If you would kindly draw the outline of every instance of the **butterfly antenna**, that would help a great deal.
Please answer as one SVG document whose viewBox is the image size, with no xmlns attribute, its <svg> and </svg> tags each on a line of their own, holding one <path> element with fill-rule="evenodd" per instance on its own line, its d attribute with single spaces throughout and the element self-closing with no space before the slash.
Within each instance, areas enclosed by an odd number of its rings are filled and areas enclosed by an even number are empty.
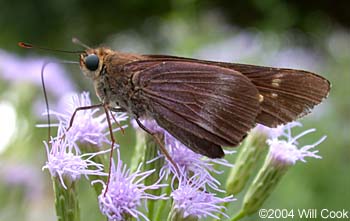
<svg viewBox="0 0 350 221">
<path fill-rule="evenodd" d="M 79 66 L 79 62 L 62 60 L 63 61 L 45 61 L 41 69 L 41 81 L 46 108 L 47 115 L 48 131 L 48 140 L 50 140 L 51 132 L 51 125 L 50 112 L 48 98 L 45 82 L 44 75 L 45 70 L 48 65 L 52 63 L 71 64 L 78 64 Z M 22 42 L 18 42 L 18 46 L 22 48 L 31 49 L 38 49 L 42 50 L 59 52 L 66 53 L 84 53 L 84 51 L 72 51 L 64 50 L 54 49 L 38 46 L 28 43 Z"/>
<path fill-rule="evenodd" d="M 73 36 L 72 41 L 73 43 L 81 46 L 87 49 L 91 49 L 92 48 L 88 46 L 79 40 L 78 38 L 74 37 Z"/>
<path fill-rule="evenodd" d="M 81 50 L 77 51 L 74 51 L 64 50 L 48 48 L 39 46 L 24 42 L 18 42 L 18 46 L 22 48 L 31 49 L 38 49 L 42 50 L 58 52 L 67 53 L 73 53 L 77 54 L 77 53 L 81 54 L 79 53 L 83 53 L 85 52 Z"/>
<path fill-rule="evenodd" d="M 45 61 L 43 65 L 42 64 L 41 73 L 41 81 L 43 92 L 44 97 L 45 101 L 47 115 L 48 131 L 48 140 L 50 140 L 51 132 L 51 125 L 50 112 L 48 99 L 44 76 L 45 68 L 51 63 L 55 63 L 72 64 L 79 64 L 78 62 L 72 61 Z"/>
</svg>

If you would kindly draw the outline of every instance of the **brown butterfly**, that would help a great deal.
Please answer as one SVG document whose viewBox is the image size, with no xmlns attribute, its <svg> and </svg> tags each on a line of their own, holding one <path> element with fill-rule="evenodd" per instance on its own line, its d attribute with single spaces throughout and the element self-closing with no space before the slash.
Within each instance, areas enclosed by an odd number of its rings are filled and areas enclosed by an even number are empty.
<svg viewBox="0 0 350 221">
<path fill-rule="evenodd" d="M 138 118 L 145 118 L 154 119 L 160 126 L 193 151 L 212 158 L 224 157 L 222 146 L 237 146 L 244 138 L 252 127 L 258 123 L 271 127 L 287 123 L 305 115 L 310 112 L 312 108 L 326 98 L 330 89 L 330 82 L 322 77 L 310 72 L 299 70 L 200 60 L 162 55 L 144 55 L 124 53 L 105 48 L 88 49 L 80 54 L 80 67 L 84 75 L 92 79 L 97 95 L 105 107 L 113 111 L 125 111 L 135 118 L 142 128 L 149 132 L 140 122 Z"/>
</svg>

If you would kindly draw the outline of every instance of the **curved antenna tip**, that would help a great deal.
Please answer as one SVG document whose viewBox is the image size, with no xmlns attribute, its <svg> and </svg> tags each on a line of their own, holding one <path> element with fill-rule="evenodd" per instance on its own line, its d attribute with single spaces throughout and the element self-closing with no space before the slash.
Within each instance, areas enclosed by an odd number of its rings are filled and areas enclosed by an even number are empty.
<svg viewBox="0 0 350 221">
<path fill-rule="evenodd" d="M 24 48 L 33 48 L 33 45 L 32 45 L 28 43 L 22 42 L 18 42 L 18 46 Z"/>
</svg>

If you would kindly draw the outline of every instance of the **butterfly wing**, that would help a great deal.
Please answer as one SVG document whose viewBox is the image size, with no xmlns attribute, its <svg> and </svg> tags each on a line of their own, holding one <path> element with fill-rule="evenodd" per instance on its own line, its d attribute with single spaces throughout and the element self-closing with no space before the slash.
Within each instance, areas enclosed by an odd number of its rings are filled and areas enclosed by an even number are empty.
<svg viewBox="0 0 350 221">
<path fill-rule="evenodd" d="M 139 92 L 144 100 L 143 103 L 148 104 L 149 114 L 156 120 L 159 125 L 165 129 L 181 142 L 190 148 L 194 151 L 210 157 L 222 157 L 224 154 L 220 146 L 234 146 L 238 145 L 248 132 L 255 124 L 255 120 L 260 111 L 259 99 L 259 95 L 258 91 L 248 78 L 236 71 L 212 65 L 182 61 L 157 61 L 147 60 L 132 63 L 123 67 L 134 73 L 132 80 L 134 85 L 139 88 Z"/>
<path fill-rule="evenodd" d="M 236 70 L 248 77 L 257 88 L 259 92 L 264 98 L 261 107 L 262 111 L 257 118 L 257 122 L 265 125 L 274 127 L 280 124 L 284 124 L 306 115 L 306 114 L 310 113 L 314 106 L 315 106 L 322 102 L 328 95 L 330 89 L 330 85 L 329 81 L 322 77 L 313 73 L 307 71 L 281 68 L 275 68 L 237 64 L 231 64 L 231 68 Z"/>
<path fill-rule="evenodd" d="M 151 59 L 165 61 L 184 61 L 218 66 L 230 69 L 236 71 L 249 78 L 256 87 L 261 95 L 263 96 L 261 104 L 261 111 L 257 117 L 256 122 L 271 127 L 275 127 L 280 124 L 284 124 L 290 122 L 307 114 L 311 111 L 313 107 L 320 103 L 327 97 L 330 90 L 330 82 L 323 77 L 307 71 L 282 68 L 276 68 L 259 66 L 242 64 L 208 61 L 169 56 L 157 55 L 147 55 Z"/>
</svg>

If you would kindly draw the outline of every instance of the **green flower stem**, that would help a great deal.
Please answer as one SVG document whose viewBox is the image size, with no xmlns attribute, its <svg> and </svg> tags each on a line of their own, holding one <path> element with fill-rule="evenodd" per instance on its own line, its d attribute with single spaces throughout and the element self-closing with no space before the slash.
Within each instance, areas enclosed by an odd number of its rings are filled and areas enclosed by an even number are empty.
<svg viewBox="0 0 350 221">
<path fill-rule="evenodd" d="M 255 167 L 260 157 L 267 148 L 266 140 L 267 136 L 259 132 L 253 130 L 246 139 L 240 150 L 239 154 L 236 159 L 234 167 L 231 170 L 226 183 L 226 190 L 228 195 L 235 195 L 242 191 L 245 186 Z"/>
<path fill-rule="evenodd" d="M 147 186 L 153 185 L 155 183 L 160 179 L 159 173 L 164 163 L 164 158 L 160 158 L 149 163 L 147 163 L 147 162 L 152 160 L 157 157 L 158 157 L 158 152 L 159 148 L 156 142 L 152 136 L 147 134 L 145 138 L 145 147 L 146 145 L 144 158 L 143 169 L 144 171 L 151 170 L 155 169 L 155 171 L 149 176 L 145 179 L 144 184 Z M 147 201 L 148 211 L 148 217 L 150 220 L 154 220 L 154 219 L 157 201 L 158 202 L 163 200 L 154 201 L 156 200 L 149 200 Z M 162 191 L 161 189 L 156 189 L 154 190 L 148 190 L 147 193 L 154 195 L 160 195 Z M 155 136 L 157 136 L 162 140 L 164 139 L 164 135 L 161 133 L 159 133 Z"/>
<path fill-rule="evenodd" d="M 231 220 L 238 220 L 243 217 L 255 213 L 260 208 L 279 182 L 290 166 L 290 165 L 274 160 L 268 154 L 263 166 L 248 189 L 244 197 L 242 207 L 239 213 Z"/>
<path fill-rule="evenodd" d="M 144 161 L 146 145 L 146 136 L 145 132 L 140 129 L 136 130 L 136 143 L 134 153 L 132 156 L 131 160 L 131 164 L 130 169 L 132 173 L 136 171 L 140 163 Z"/>
<path fill-rule="evenodd" d="M 240 211 L 237 215 L 233 217 L 230 221 L 237 221 L 243 218 L 244 216 L 245 218 L 245 213 L 242 211 Z"/>
<path fill-rule="evenodd" d="M 158 203 L 158 208 L 156 212 L 155 219 L 155 221 L 162 221 L 165 219 L 162 217 L 165 213 L 166 207 L 169 202 L 168 200 L 159 200 Z M 170 195 L 172 191 L 171 183 L 172 177 L 173 176 L 169 175 L 168 180 L 168 185 L 165 189 L 164 187 L 163 190 L 167 196 L 171 196 Z"/>
<path fill-rule="evenodd" d="M 77 187 L 77 183 L 75 182 L 69 182 L 69 181 L 65 179 L 65 184 L 67 185 L 67 189 L 64 189 L 61 183 L 60 182 L 59 177 L 53 177 L 53 185 L 55 196 L 55 203 L 57 219 L 59 221 L 79 221 L 80 219 L 80 212 L 77 191 L 76 192 Z"/>
</svg>

